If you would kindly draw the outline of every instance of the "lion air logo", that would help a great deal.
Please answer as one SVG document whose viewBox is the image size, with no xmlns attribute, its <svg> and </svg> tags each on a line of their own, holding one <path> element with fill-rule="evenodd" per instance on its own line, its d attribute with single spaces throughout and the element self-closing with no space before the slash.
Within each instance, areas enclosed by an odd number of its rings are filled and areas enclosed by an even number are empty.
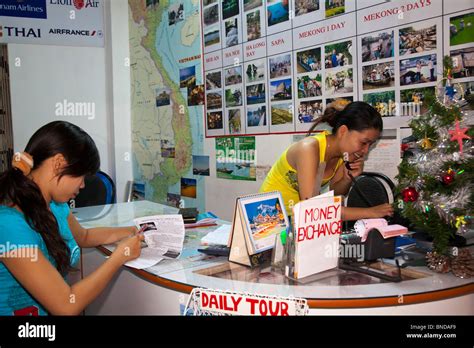
<svg viewBox="0 0 474 348">
<path fill-rule="evenodd" d="M 83 7 L 84 9 L 85 1 L 83 0 L 73 0 L 73 3 L 76 9 L 81 10 Z"/>
</svg>

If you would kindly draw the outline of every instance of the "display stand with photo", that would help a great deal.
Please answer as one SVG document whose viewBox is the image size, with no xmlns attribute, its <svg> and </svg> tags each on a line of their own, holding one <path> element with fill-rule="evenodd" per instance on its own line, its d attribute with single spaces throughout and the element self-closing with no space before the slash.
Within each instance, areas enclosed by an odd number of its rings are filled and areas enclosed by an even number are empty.
<svg viewBox="0 0 474 348">
<path fill-rule="evenodd" d="M 283 200 L 279 192 L 275 191 L 273 192 L 244 196 L 237 198 L 234 214 L 232 230 L 229 239 L 228 245 L 230 249 L 229 261 L 248 266 L 256 266 L 266 259 L 267 252 L 273 248 L 275 240 L 275 236 L 286 230 L 289 223 Z"/>
</svg>

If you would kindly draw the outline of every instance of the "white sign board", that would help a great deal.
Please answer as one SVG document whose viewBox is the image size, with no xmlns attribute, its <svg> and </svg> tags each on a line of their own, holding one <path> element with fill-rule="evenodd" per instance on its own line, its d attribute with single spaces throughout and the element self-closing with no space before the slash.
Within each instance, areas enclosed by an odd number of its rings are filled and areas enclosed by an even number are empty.
<svg viewBox="0 0 474 348">
<path fill-rule="evenodd" d="M 283 316 L 306 315 L 308 311 L 307 300 L 303 299 L 291 297 L 282 297 L 254 294 L 247 294 L 230 291 L 226 291 L 195 288 L 191 294 L 185 313 L 192 309 L 195 315 L 204 314 L 231 315 L 262 316 Z"/>
<path fill-rule="evenodd" d="M 49 45 L 82 46 L 104 47 L 103 0 L 26 0 L 22 1 L 10 0 L 0 0 L 0 43 L 40 44 Z"/>
</svg>

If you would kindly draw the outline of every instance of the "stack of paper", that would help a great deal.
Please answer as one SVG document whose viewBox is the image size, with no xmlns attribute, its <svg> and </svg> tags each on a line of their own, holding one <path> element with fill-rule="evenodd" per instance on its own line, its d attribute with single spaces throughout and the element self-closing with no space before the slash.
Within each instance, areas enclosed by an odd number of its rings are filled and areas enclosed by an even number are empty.
<svg viewBox="0 0 474 348">
<path fill-rule="evenodd" d="M 185 224 L 185 228 L 192 228 L 210 226 L 217 225 L 217 219 L 215 218 L 205 218 L 203 219 L 193 223 L 187 223 Z"/>
<path fill-rule="evenodd" d="M 215 230 L 209 233 L 201 239 L 201 244 L 204 245 L 227 245 L 232 225 L 223 225 L 221 226 Z"/>
<path fill-rule="evenodd" d="M 207 213 L 198 214 L 197 219 L 197 221 L 193 223 L 185 223 L 185 228 L 192 228 L 210 226 L 217 225 L 217 223 L 218 217 L 214 214 L 211 212 L 205 212 Z"/>
</svg>

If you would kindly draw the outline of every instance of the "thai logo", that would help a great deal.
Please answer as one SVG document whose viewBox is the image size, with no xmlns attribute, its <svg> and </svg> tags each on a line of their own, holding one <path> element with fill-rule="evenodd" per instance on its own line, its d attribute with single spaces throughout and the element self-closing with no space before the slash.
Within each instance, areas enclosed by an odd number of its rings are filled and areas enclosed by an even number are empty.
<svg viewBox="0 0 474 348">
<path fill-rule="evenodd" d="M 41 31 L 39 28 L 35 28 L 6 26 L 0 26 L 0 37 L 3 37 L 3 29 L 5 29 L 5 35 L 9 37 L 21 37 L 28 38 L 32 37 L 37 38 L 41 38 Z"/>
</svg>

